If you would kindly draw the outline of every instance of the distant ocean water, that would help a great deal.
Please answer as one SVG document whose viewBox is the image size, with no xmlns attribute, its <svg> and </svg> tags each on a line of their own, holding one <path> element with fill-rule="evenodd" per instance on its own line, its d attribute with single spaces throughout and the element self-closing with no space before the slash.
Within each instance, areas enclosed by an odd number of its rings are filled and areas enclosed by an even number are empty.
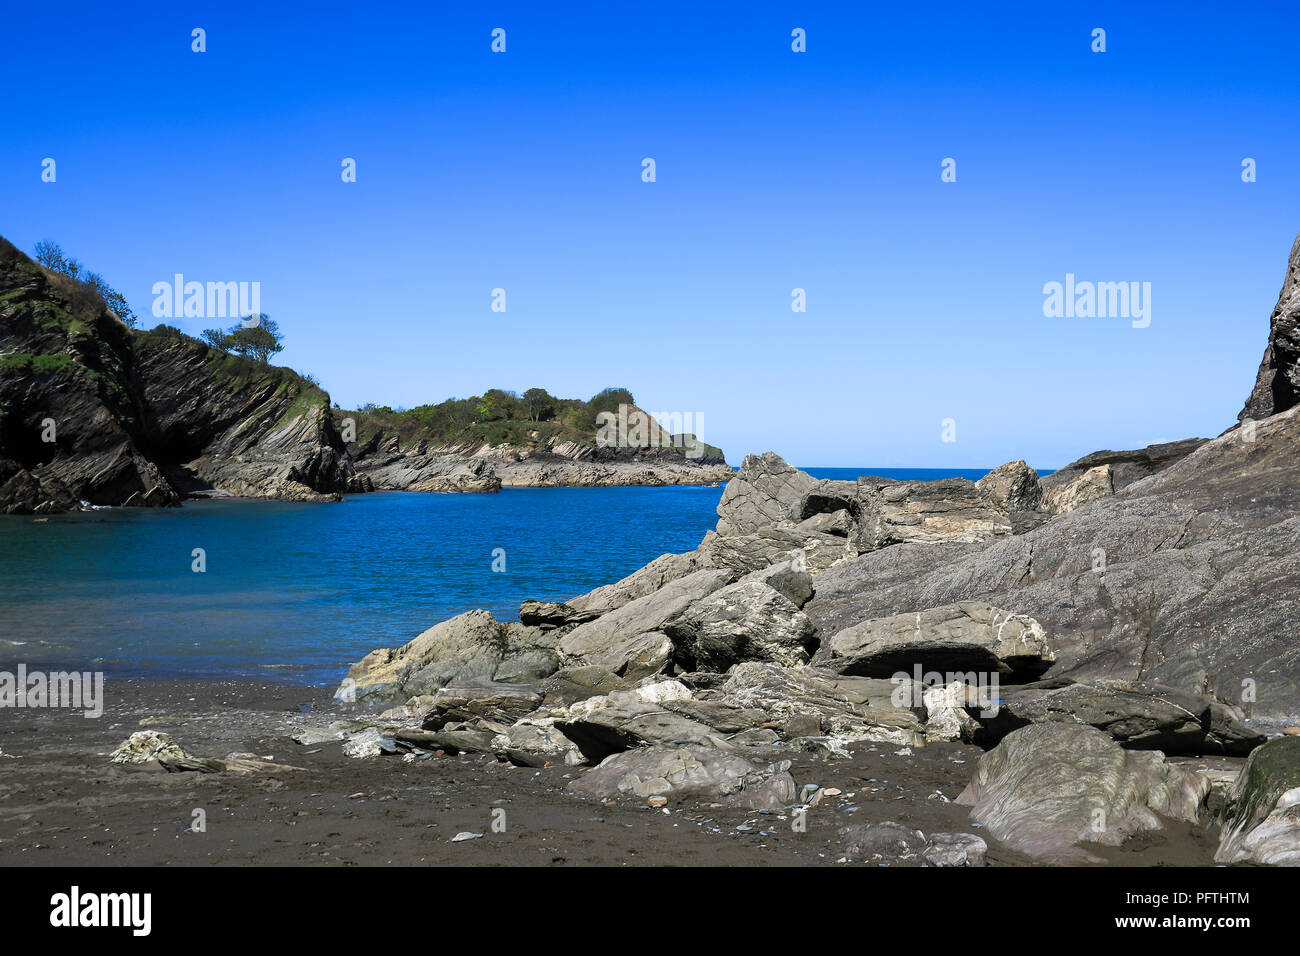
<svg viewBox="0 0 1300 956">
<path fill-rule="evenodd" d="M 562 600 L 617 580 L 663 553 L 691 550 L 714 525 L 721 487 L 506 489 L 495 495 L 380 493 L 351 497 L 342 504 L 306 504 L 237 500 L 194 501 L 177 510 L 110 509 L 34 521 L 31 517 L 0 516 L 0 667 L 101 669 L 110 678 L 246 678 L 326 685 L 338 683 L 346 667 L 377 646 L 398 647 L 431 625 L 477 606 L 514 620 L 522 599 Z M 895 478 L 982 477 L 982 470 L 812 468 L 815 477 L 852 479 L 863 473 Z M 202 549 L 207 571 L 193 572 L 194 549 Z"/>
</svg>

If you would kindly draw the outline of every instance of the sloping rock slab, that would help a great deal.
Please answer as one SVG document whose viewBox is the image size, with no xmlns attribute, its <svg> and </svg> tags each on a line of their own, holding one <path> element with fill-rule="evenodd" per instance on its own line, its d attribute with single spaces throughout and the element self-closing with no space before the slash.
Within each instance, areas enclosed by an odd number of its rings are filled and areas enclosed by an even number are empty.
<svg viewBox="0 0 1300 956">
<path fill-rule="evenodd" d="M 1267 865 L 1300 866 L 1300 737 L 1289 736 L 1271 740 L 1252 753 L 1230 793 L 1223 817 L 1223 829 L 1215 860 L 1220 863 L 1250 862 Z"/>
</svg>

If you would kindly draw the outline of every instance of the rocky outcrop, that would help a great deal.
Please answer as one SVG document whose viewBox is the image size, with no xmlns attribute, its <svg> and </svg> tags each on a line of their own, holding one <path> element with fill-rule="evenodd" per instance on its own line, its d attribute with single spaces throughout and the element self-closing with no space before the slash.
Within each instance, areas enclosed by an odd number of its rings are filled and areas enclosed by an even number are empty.
<svg viewBox="0 0 1300 956">
<path fill-rule="evenodd" d="M 1291 250 L 1281 291 L 1271 317 L 1267 346 L 1258 371 L 1256 383 L 1239 417 L 1239 421 L 1263 419 L 1294 407 L 1300 394 L 1300 236 L 1297 236 Z"/>
<path fill-rule="evenodd" d="M 43 269 L 0 239 L 0 490 L 0 512 L 37 513 L 72 510 L 82 501 L 96 506 L 171 506 L 195 492 L 310 500 L 336 499 L 344 492 L 369 490 L 369 483 L 356 475 L 330 419 L 328 395 L 293 372 L 225 354 L 164 326 L 149 332 L 133 332 L 100 303 L 86 300 L 65 277 Z"/>
<path fill-rule="evenodd" d="M 684 670 L 725 671 L 734 664 L 747 660 L 770 661 L 789 666 L 805 663 L 810 659 L 809 646 L 815 644 L 814 629 L 810 621 L 788 597 L 759 580 L 750 580 L 725 587 L 692 604 L 662 624 L 662 629 L 673 642 L 675 658 Z"/>
<path fill-rule="evenodd" d="M 491 465 L 484 461 L 446 454 L 378 454 L 364 460 L 361 471 L 371 482 L 375 490 L 400 490 L 429 493 L 468 492 L 495 492 L 501 488 L 501 479 Z"/>
<path fill-rule="evenodd" d="M 1004 845 L 1044 862 L 1063 864 L 1097 863 L 1102 860 L 1081 844 L 1119 845 L 1131 835 L 1163 828 L 1162 817 L 1189 822 L 1197 821 L 1210 784 L 1207 777 L 1167 762 L 1160 752 L 1124 750 L 1103 732 L 1084 726 L 1050 723 L 1021 728 L 979 759 L 974 777 L 956 802 L 971 807 L 971 818 Z"/>
<path fill-rule="evenodd" d="M 817 593 L 804 609 L 821 634 L 835 634 L 862 621 L 975 600 L 1034 618 L 1050 636 L 1057 661 L 1048 674 L 1081 680 L 1104 677 L 1151 681 L 1238 704 L 1251 716 L 1294 717 L 1300 693 L 1300 659 L 1291 636 L 1300 613 L 1300 523 L 1294 490 L 1300 483 L 1300 424 L 1295 409 L 1256 424 L 1252 443 L 1234 431 L 1211 440 L 1159 472 L 1027 532 L 986 541 L 886 547 L 843 562 L 815 576 Z"/>
<path fill-rule="evenodd" d="M 1287 736 L 1270 741 L 1253 752 L 1229 794 L 1223 815 L 1220 845 L 1214 858 L 1224 864 L 1247 862 L 1269 865 L 1300 866 L 1300 737 Z"/>
</svg>

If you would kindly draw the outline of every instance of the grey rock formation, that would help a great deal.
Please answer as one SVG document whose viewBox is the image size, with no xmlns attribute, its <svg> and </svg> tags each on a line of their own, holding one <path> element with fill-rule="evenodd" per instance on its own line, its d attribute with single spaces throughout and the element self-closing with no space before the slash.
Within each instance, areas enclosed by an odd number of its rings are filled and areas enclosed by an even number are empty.
<svg viewBox="0 0 1300 956">
<path fill-rule="evenodd" d="M 1300 422 L 1295 409 L 1258 423 L 1253 443 L 1232 432 L 1211 440 L 1168 467 L 1086 507 L 1054 518 L 1028 533 L 970 544 L 898 545 L 859 556 L 815 576 L 816 596 L 803 608 L 824 636 L 867 620 L 974 599 L 1035 618 L 1050 636 L 1057 662 L 1048 674 L 1083 679 L 1105 676 L 1147 680 L 1241 704 L 1252 716 L 1294 717 L 1300 693 L 1300 654 L 1293 639 L 1294 622 L 1300 619 L 1300 525 L 1295 488 L 1300 486 Z M 1254 700 L 1243 700 L 1243 687 L 1254 688 Z"/>
<path fill-rule="evenodd" d="M 486 718 L 511 724 L 521 717 L 532 712 L 542 703 L 543 697 L 541 690 L 531 685 L 506 683 L 483 679 L 450 681 L 434 694 L 422 722 L 423 729 L 437 730 L 452 722 L 466 722 Z"/>
<path fill-rule="evenodd" d="M 793 804 L 796 798 L 795 782 L 789 771 L 790 762 L 762 765 L 738 755 L 693 747 L 649 748 L 613 755 L 568 785 L 571 793 L 592 798 L 604 798 L 626 795 L 642 798 L 661 796 L 673 803 L 691 802 L 761 810 L 777 810 Z"/>
<path fill-rule="evenodd" d="M 1220 844 L 1214 859 L 1221 863 L 1249 862 L 1267 865 L 1300 866 L 1300 737 L 1288 736 L 1269 741 L 1252 753 L 1230 793 L 1223 817 Z"/>
<path fill-rule="evenodd" d="M 1300 236 L 1297 236 L 1291 250 L 1281 292 L 1270 319 L 1269 337 L 1254 387 L 1238 419 L 1260 420 L 1287 410 L 1295 405 L 1300 394 Z"/>
<path fill-rule="evenodd" d="M 736 663 L 749 660 L 770 661 L 789 666 L 808 662 L 810 655 L 808 648 L 815 643 L 813 626 L 806 616 L 783 594 L 759 580 L 748 580 L 724 587 L 693 603 L 663 623 L 662 629 L 673 641 L 675 662 L 686 670 L 724 671 Z"/>
<path fill-rule="evenodd" d="M 556 658 L 546 631 L 496 621 L 488 611 L 474 610 L 434 626 L 399 649 L 377 648 L 352 667 L 334 697 L 338 700 L 378 700 L 401 701 L 423 694 L 432 694 L 453 681 L 501 679 L 504 675 L 517 682 L 540 681 L 556 669 Z"/>
<path fill-rule="evenodd" d="M 1160 752 L 1126 750 L 1096 728 L 1049 722 L 1019 729 L 979 759 L 973 779 L 956 801 L 971 808 L 971 819 L 1008 847 L 1045 862 L 1061 864 L 1097 863 L 1101 859 L 1083 846 L 1087 842 L 1116 847 L 1133 834 L 1162 829 L 1161 816 L 1195 823 L 1210 786 L 1207 777 L 1167 762 Z"/>
<path fill-rule="evenodd" d="M 1208 439 L 1192 438 L 1173 442 L 1153 445 L 1141 449 L 1122 451 L 1103 450 L 1086 455 L 1041 479 L 1041 487 L 1046 492 L 1077 478 L 1093 468 L 1109 466 L 1113 490 L 1119 491 L 1174 464 L 1204 444 Z"/>
<path fill-rule="evenodd" d="M 717 532 L 723 536 L 738 536 L 751 534 L 784 522 L 797 522 L 808 516 L 800 513 L 804 496 L 818 484 L 817 480 L 791 466 L 774 453 L 768 452 L 761 455 L 747 455 L 740 468 L 725 489 L 717 509 L 719 517 Z"/>
<path fill-rule="evenodd" d="M 973 543 L 1012 533 L 1012 525 L 1006 513 L 997 505 L 988 491 L 965 479 L 951 478 L 934 481 L 897 481 L 881 478 L 864 477 L 859 479 L 857 485 L 860 512 L 855 544 L 863 553 L 899 543 L 927 543 L 949 541 Z"/>
<path fill-rule="evenodd" d="M 1263 734 L 1244 725 L 1232 708 L 1203 696 L 1147 682 L 1133 682 L 1114 679 L 1099 679 L 1088 682 L 1003 688 L 997 714 L 979 718 L 988 734 L 980 742 L 991 742 L 1024 725 L 1054 722 L 1085 724 L 1101 730 L 1126 747 L 1137 749 L 1157 749 L 1167 753 L 1245 755 L 1265 741 Z"/>
<path fill-rule="evenodd" d="M 1065 514 L 1092 502 L 1112 495 L 1115 490 L 1110 464 L 1102 464 L 1090 468 L 1075 477 L 1052 485 L 1047 489 L 1042 498 L 1043 508 L 1052 515 Z"/>
<path fill-rule="evenodd" d="M 693 603 L 730 582 L 731 572 L 714 569 L 704 569 L 667 583 L 657 590 L 629 602 L 567 633 L 557 645 L 563 666 L 594 664 L 605 668 L 622 677 L 631 678 L 659 673 L 667 665 L 672 653 L 672 642 L 659 630 L 664 623 Z"/>
<path fill-rule="evenodd" d="M 430 454 L 378 454 L 362 459 L 357 469 L 370 480 L 375 490 L 400 490 L 430 493 L 466 492 L 492 493 L 499 490 L 503 483 L 492 465 L 480 459 L 467 458 L 450 453 Z"/>
<path fill-rule="evenodd" d="M 1032 618 L 997 608 L 984 602 L 969 601 L 893 616 L 866 620 L 842 630 L 825 640 L 813 663 L 841 674 L 885 678 L 899 672 L 911 673 L 917 665 L 927 672 L 1017 675 L 1020 680 L 1034 680 L 1055 661 L 1042 626 Z"/>
<path fill-rule="evenodd" d="M 1042 489 L 1037 471 L 1022 460 L 1016 460 L 997 467 L 975 483 L 978 488 L 988 494 L 994 503 L 1007 513 L 1018 512 L 1035 512 L 1039 507 L 1042 496 Z"/>
</svg>

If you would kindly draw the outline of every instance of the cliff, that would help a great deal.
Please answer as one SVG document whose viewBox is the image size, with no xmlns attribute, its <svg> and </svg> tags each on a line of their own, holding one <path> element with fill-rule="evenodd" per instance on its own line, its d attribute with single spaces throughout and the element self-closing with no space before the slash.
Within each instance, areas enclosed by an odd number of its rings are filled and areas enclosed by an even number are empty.
<svg viewBox="0 0 1300 956">
<path fill-rule="evenodd" d="M 294 372 L 226 354 L 166 326 L 147 332 L 132 331 L 97 298 L 73 281 L 41 267 L 0 238 L 0 513 L 43 513 L 74 510 L 84 501 L 92 505 L 169 506 L 193 494 L 224 494 L 304 500 L 336 500 L 342 492 L 369 490 L 369 480 L 357 475 L 329 416 L 329 395 Z"/>
</svg>

